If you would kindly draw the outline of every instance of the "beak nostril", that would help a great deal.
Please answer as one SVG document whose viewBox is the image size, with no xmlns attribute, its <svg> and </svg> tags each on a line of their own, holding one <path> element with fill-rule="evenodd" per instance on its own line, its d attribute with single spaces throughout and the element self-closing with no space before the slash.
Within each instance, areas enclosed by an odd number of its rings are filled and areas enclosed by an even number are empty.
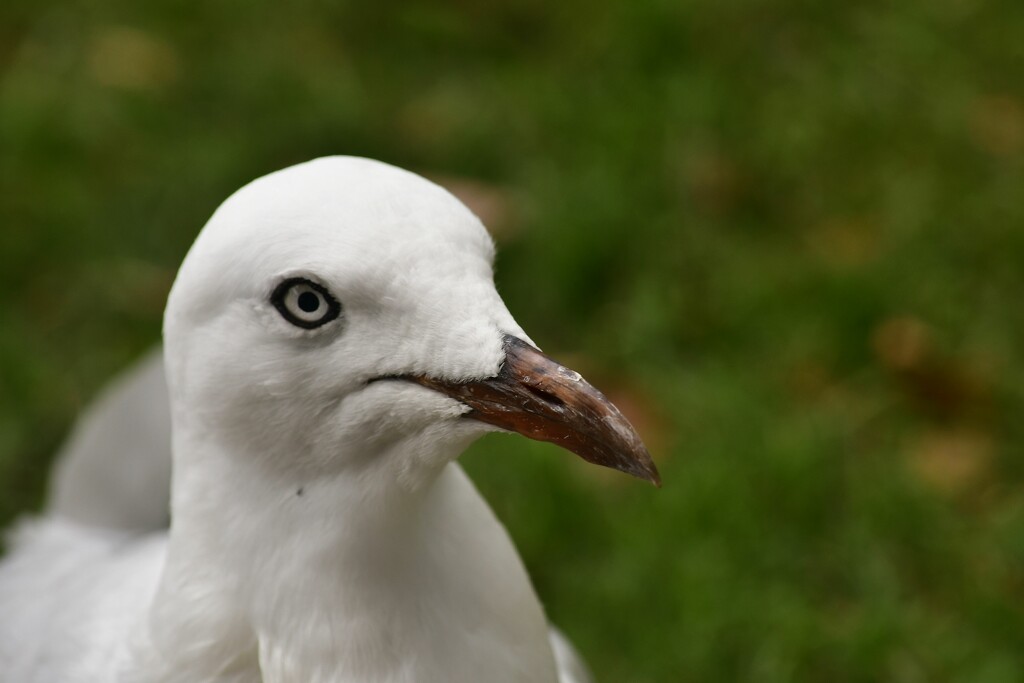
<svg viewBox="0 0 1024 683">
<path fill-rule="evenodd" d="M 544 402 L 560 407 L 565 405 L 564 401 L 557 396 L 534 385 L 526 384 L 525 386 L 528 391 Z"/>
</svg>

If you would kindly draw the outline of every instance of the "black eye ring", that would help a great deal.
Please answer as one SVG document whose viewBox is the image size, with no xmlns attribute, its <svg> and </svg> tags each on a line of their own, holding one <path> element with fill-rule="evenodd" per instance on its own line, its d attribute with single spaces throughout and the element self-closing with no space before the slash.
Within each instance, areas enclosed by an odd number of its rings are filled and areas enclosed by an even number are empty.
<svg viewBox="0 0 1024 683">
<path fill-rule="evenodd" d="M 270 301 L 284 318 L 291 324 L 306 329 L 315 329 L 337 318 L 341 312 L 341 304 L 321 285 L 305 278 L 295 277 L 282 281 L 271 294 Z"/>
</svg>

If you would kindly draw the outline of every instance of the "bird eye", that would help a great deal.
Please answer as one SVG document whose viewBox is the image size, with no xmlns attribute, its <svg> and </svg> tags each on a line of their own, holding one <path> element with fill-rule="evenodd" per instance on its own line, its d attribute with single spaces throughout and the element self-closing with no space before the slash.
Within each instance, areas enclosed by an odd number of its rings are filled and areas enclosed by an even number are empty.
<svg viewBox="0 0 1024 683">
<path fill-rule="evenodd" d="M 341 311 L 341 305 L 323 286 L 303 278 L 290 278 L 280 283 L 271 295 L 271 302 L 287 321 L 299 327 L 310 329 L 319 327 L 337 318 Z"/>
</svg>

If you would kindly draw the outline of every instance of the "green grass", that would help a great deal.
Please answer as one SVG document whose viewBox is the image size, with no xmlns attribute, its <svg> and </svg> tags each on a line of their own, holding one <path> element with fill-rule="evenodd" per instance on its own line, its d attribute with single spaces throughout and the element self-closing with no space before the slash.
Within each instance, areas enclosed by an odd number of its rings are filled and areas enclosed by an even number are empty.
<svg viewBox="0 0 1024 683">
<path fill-rule="evenodd" d="M 158 340 L 162 304 L 180 258 L 217 203 L 252 177 L 308 158 L 335 153 L 362 154 L 433 174 L 479 180 L 497 189 L 507 206 L 499 239 L 498 286 L 523 327 L 555 357 L 564 355 L 629 406 L 655 450 L 666 485 L 662 490 L 598 472 L 552 447 L 507 437 L 487 438 L 464 461 L 516 539 L 551 615 L 577 643 L 603 681 L 951 681 L 997 683 L 1024 679 L 1024 204 L 1024 3 L 953 0 L 819 4 L 780 0 L 610 3 L 197 3 L 58 0 L 47 5 L 11 0 L 0 13 L 0 523 L 39 506 L 51 457 L 74 417 L 107 378 Z"/>
</svg>

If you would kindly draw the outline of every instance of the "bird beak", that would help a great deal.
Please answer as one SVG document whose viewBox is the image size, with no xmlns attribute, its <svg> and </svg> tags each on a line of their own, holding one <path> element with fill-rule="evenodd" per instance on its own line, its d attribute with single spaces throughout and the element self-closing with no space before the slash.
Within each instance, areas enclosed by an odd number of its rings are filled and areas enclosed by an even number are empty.
<svg viewBox="0 0 1024 683">
<path fill-rule="evenodd" d="M 613 404 L 578 373 L 563 366 L 519 338 L 506 334 L 503 341 L 506 359 L 496 377 L 466 382 L 451 382 L 427 376 L 409 377 L 415 382 L 459 400 L 471 408 L 466 417 L 518 433 L 535 440 L 552 442 L 578 455 L 589 462 L 622 471 L 660 486 L 660 476 L 650 455 L 634 428 Z"/>
</svg>

